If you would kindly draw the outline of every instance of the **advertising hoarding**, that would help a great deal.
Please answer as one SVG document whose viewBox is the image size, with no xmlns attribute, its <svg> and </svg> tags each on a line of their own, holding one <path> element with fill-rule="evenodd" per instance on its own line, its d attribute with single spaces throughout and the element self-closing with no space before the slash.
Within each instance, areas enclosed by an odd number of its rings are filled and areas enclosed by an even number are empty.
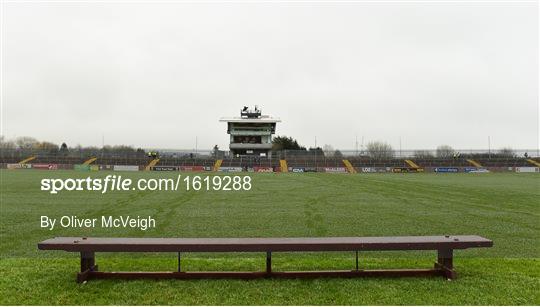
<svg viewBox="0 0 540 307">
<path fill-rule="evenodd" d="M 156 171 L 178 171 L 179 169 L 179 167 L 177 166 L 155 166 L 151 168 L 153 169 L 151 170 Z"/>
<path fill-rule="evenodd" d="M 325 172 L 332 173 L 347 173 L 347 171 L 345 167 L 325 167 L 324 170 Z"/>
<path fill-rule="evenodd" d="M 458 168 L 454 167 L 439 167 L 434 169 L 434 171 L 438 173 L 456 173 L 460 170 Z"/>
<path fill-rule="evenodd" d="M 114 165 L 113 168 L 114 171 L 139 171 L 139 166 L 135 165 Z"/>
<path fill-rule="evenodd" d="M 537 167 L 516 167 L 515 171 L 517 172 L 524 173 L 530 173 L 539 172 L 539 168 Z"/>
</svg>

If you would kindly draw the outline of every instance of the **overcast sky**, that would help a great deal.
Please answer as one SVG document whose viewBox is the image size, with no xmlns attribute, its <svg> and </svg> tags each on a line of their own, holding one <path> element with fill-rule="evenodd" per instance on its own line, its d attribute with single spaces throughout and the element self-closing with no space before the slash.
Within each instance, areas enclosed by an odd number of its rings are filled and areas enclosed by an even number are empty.
<svg viewBox="0 0 540 307">
<path fill-rule="evenodd" d="M 487 137 L 491 136 L 491 147 L 538 148 L 539 132 L 538 81 L 538 9 L 536 3 L 402 3 L 215 3 L 35 3 L 10 3 L 3 4 L 2 57 L 2 134 L 9 138 L 25 136 L 61 143 L 101 146 L 103 134 L 106 144 L 122 144 L 152 148 L 192 149 L 198 136 L 198 148 L 210 148 L 215 144 L 227 149 L 226 125 L 217 121 L 224 116 L 238 116 L 241 106 L 258 104 L 264 113 L 282 118 L 276 134 L 292 136 L 305 146 L 330 144 L 340 149 L 355 149 L 355 141 L 383 140 L 398 148 L 401 137 L 403 149 L 432 148 L 444 143 L 460 149 L 487 148 Z"/>
</svg>

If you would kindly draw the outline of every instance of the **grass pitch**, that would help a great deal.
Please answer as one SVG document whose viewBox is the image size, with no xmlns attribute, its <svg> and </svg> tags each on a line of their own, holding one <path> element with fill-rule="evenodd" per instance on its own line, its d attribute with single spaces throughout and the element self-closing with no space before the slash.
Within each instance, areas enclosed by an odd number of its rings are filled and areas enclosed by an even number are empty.
<svg viewBox="0 0 540 307">
<path fill-rule="evenodd" d="M 90 191 L 64 192 L 54 195 L 40 190 L 40 179 L 45 178 L 67 178 L 106 177 L 107 172 L 95 172 L 16 170 L 1 170 L 0 304 L 226 304 L 230 305 L 299 304 L 347 305 L 352 304 L 483 304 L 521 304 L 540 305 L 540 174 L 469 174 L 230 174 L 252 176 L 253 189 L 249 191 L 139 191 L 99 193 Z M 449 283 L 440 278 L 261 280 L 126 281 L 116 280 L 93 280 L 81 286 L 74 281 L 79 256 L 63 252 L 37 251 L 37 241 L 56 236 L 214 237 L 384 236 L 393 235 L 440 235 L 444 234 L 478 234 L 494 240 L 494 248 L 456 251 L 455 264 L 459 278 Z M 39 222 L 41 214 L 59 218 L 64 215 L 92 218 L 107 215 L 153 216 L 157 228 L 144 231 L 137 229 L 41 229 Z M 347 253 L 276 253 L 273 257 L 274 270 L 317 269 L 353 269 L 355 255 Z M 264 254 L 185 254 L 182 267 L 189 270 L 264 270 Z M 175 254 L 98 254 L 96 261 L 102 270 L 175 270 Z M 435 257 L 434 252 L 362 252 L 361 267 L 431 267 Z M 178 173 L 158 172 L 115 172 L 134 179 L 141 178 L 175 177 Z"/>
</svg>

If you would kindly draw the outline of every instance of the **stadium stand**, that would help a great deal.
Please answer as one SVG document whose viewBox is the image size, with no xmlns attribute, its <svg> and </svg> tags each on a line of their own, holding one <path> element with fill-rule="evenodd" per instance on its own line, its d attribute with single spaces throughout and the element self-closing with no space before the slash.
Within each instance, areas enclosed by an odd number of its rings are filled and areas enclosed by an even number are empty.
<svg viewBox="0 0 540 307">
<path fill-rule="evenodd" d="M 473 167 L 484 168 L 496 168 L 500 171 L 506 168 L 540 166 L 540 158 L 525 156 L 505 156 L 494 154 L 471 154 L 445 158 L 432 157 L 414 158 L 403 157 L 399 158 L 374 158 L 366 156 L 340 156 L 326 157 L 321 154 L 308 155 L 284 154 L 277 152 L 271 158 L 261 157 L 232 157 L 222 154 L 218 157 L 211 155 L 201 155 L 185 154 L 181 156 L 171 155 L 164 155 L 159 157 L 159 166 L 190 167 L 203 167 L 208 170 L 215 170 L 215 167 L 240 167 L 245 170 L 256 167 L 271 168 L 275 171 L 293 168 L 312 168 L 313 170 L 324 171 L 324 168 L 344 168 L 351 172 L 351 168 L 347 166 L 346 160 L 354 170 L 367 167 L 376 168 L 429 168 L 446 167 L 469 168 Z M 135 165 L 143 169 L 151 163 L 156 158 L 150 157 L 143 153 L 93 153 L 71 152 L 64 154 L 58 152 L 53 154 L 45 152 L 33 152 L 18 150 L 1 150 L 0 155 L 0 164 L 16 164 L 26 160 L 28 164 L 51 164 L 66 165 L 89 164 L 110 166 L 115 165 Z M 26 159 L 30 157 L 34 158 L 30 161 Z"/>
<path fill-rule="evenodd" d="M 129 158 L 113 157 L 115 158 L 109 157 L 105 157 L 101 158 L 97 158 L 100 160 L 98 160 L 100 165 L 134 165 L 145 166 L 149 163 L 149 159 L 145 157 L 143 158 Z"/>
<path fill-rule="evenodd" d="M 286 158 L 289 167 L 310 167 L 314 168 L 325 167 L 345 167 L 341 158 L 329 158 L 317 156 L 302 156 L 294 157 L 295 156 Z"/>
<path fill-rule="evenodd" d="M 77 157 L 55 156 L 38 156 L 33 160 L 32 159 L 31 163 L 38 164 L 81 164 L 83 163 L 85 159 Z"/>
<path fill-rule="evenodd" d="M 246 168 L 254 167 L 270 167 L 274 168 L 279 166 L 279 159 L 275 158 L 265 159 L 267 158 L 256 158 L 252 157 L 252 158 L 243 157 L 241 158 L 226 158 L 222 160 L 221 167 L 248 167 Z"/>
<path fill-rule="evenodd" d="M 400 159 L 374 159 L 363 157 L 349 157 L 348 159 L 351 164 L 356 168 L 363 167 L 401 167 L 406 168 L 410 167 L 404 160 Z"/>
<path fill-rule="evenodd" d="M 161 157 L 160 160 L 159 165 L 166 166 L 194 166 L 213 167 L 215 163 L 216 160 L 212 158 L 194 158 L 184 157 L 180 158 L 176 157 Z"/>
<path fill-rule="evenodd" d="M 458 159 L 450 158 L 445 159 L 437 158 L 418 158 L 420 159 L 415 159 L 416 164 L 420 166 L 421 167 L 471 167 L 470 163 L 465 160 L 467 159 L 457 158 Z"/>
<path fill-rule="evenodd" d="M 490 159 L 482 159 L 477 161 L 484 167 L 522 167 L 531 166 L 527 161 L 526 159 L 522 158 L 494 158 Z"/>
<path fill-rule="evenodd" d="M 17 163 L 21 160 L 17 157 L 9 156 L 2 156 L 1 159 L 1 163 Z"/>
</svg>

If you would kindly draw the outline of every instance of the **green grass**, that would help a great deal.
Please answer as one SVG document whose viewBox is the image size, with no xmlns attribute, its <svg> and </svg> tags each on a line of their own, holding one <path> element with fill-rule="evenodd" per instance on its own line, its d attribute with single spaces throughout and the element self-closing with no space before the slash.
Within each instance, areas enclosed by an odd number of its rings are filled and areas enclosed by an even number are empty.
<svg viewBox="0 0 540 307">
<path fill-rule="evenodd" d="M 177 191 L 173 192 L 118 192 L 102 194 L 90 191 L 64 192 L 54 195 L 40 190 L 40 178 L 67 178 L 104 177 L 107 172 L 1 170 L 0 304 L 227 304 L 231 305 L 274 304 L 328 304 L 332 305 L 367 304 L 456 304 L 475 305 L 540 304 L 540 175 L 534 174 L 499 173 L 475 174 L 253 174 L 253 190 L 244 192 Z M 73 281 L 78 267 L 77 255 L 56 251 L 38 251 L 36 245 L 41 240 L 55 236 L 214 237 L 374 236 L 438 234 L 478 234 L 494 240 L 494 248 L 457 251 L 455 260 L 459 278 L 451 283 L 439 278 L 282 280 L 277 279 L 246 281 L 237 280 L 161 281 L 145 280 L 133 281 L 101 280 L 79 285 Z M 90 218 L 105 215 L 154 216 L 158 227 L 145 231 L 134 229 L 56 229 L 51 231 L 38 227 L 41 214 L 56 217 L 71 215 Z M 187 254 L 183 267 L 193 270 L 263 270 L 264 254 Z M 274 255 L 275 269 L 346 269 L 353 267 L 353 255 L 345 253 L 283 253 Z M 97 260 L 102 270 L 173 270 L 176 266 L 174 254 L 115 254 L 97 254 Z M 433 252 L 362 253 L 362 265 L 366 267 L 430 267 L 435 257 Z M 116 172 L 124 177 L 137 178 L 175 177 L 177 173 L 143 172 Z"/>
</svg>

